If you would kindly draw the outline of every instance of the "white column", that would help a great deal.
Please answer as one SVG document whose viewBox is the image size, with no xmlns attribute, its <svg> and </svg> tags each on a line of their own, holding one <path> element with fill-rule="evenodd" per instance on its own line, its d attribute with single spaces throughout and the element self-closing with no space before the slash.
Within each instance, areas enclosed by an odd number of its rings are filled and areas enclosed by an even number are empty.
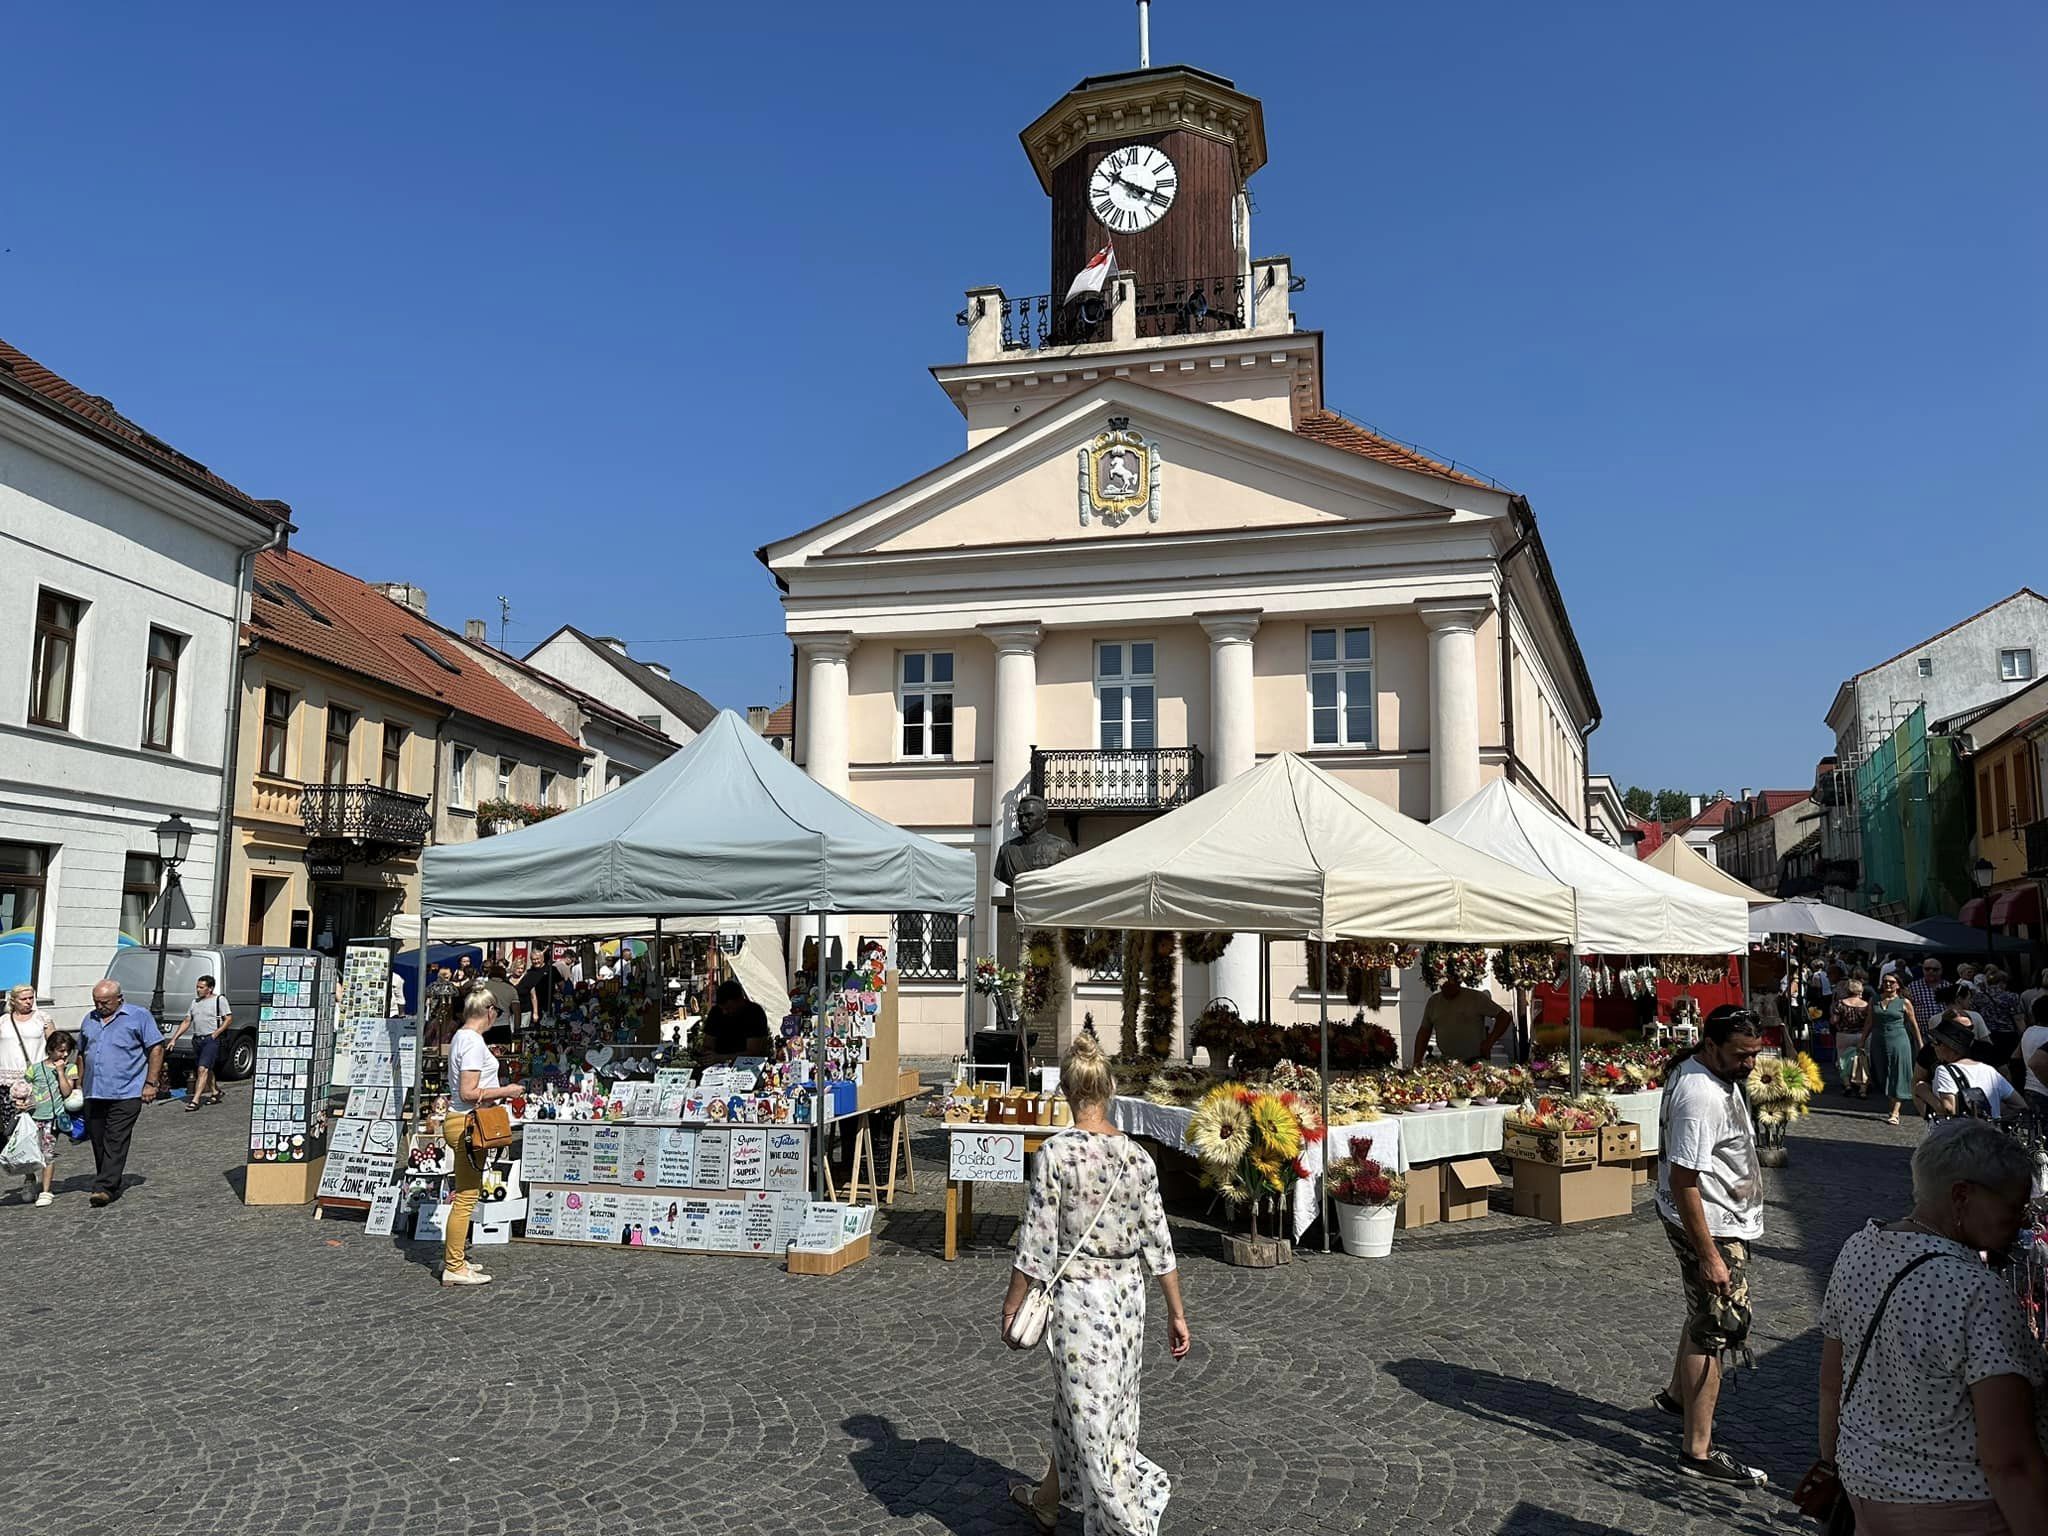
<svg viewBox="0 0 2048 1536">
<path fill-rule="evenodd" d="M 833 632 L 797 636 L 800 657 L 804 665 L 802 732 L 805 771 L 819 784 L 842 796 L 849 796 L 850 785 L 848 729 L 848 659 L 856 641 L 849 632 Z M 801 965 L 803 939 L 817 936 L 809 919 L 795 919 L 790 926 L 795 937 L 788 959 L 792 968 Z M 843 932 L 843 923 L 828 919 L 824 925 L 825 933 Z"/>
<path fill-rule="evenodd" d="M 1211 786 L 1220 786 L 1250 770 L 1256 763 L 1254 683 L 1254 638 L 1262 616 L 1259 609 L 1196 615 L 1210 639 L 1211 687 L 1207 775 Z M 1258 942 L 1255 934 L 1237 934 L 1223 956 L 1208 967 L 1209 996 L 1230 998 L 1246 1019 L 1256 1019 L 1260 1013 Z M 1209 999 L 1198 999 L 1197 1012 Z"/>
<path fill-rule="evenodd" d="M 1016 801 L 1027 791 L 1032 749 L 1037 739 L 1036 650 L 1043 632 L 1036 621 L 980 626 L 996 650 L 996 690 L 992 736 L 991 830 L 996 848 L 1013 833 Z"/>
<path fill-rule="evenodd" d="M 1431 817 L 1441 815 L 1476 793 L 1480 787 L 1479 702 L 1476 629 L 1492 608 L 1483 598 L 1422 604 L 1418 613 L 1429 630 L 1430 678 L 1430 751 Z"/>
</svg>

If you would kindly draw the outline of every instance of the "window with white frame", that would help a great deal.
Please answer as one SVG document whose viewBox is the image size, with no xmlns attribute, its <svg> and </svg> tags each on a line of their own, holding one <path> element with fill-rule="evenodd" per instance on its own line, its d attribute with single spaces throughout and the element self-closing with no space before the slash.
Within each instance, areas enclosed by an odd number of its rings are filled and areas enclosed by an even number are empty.
<svg viewBox="0 0 2048 1536">
<path fill-rule="evenodd" d="M 954 657 L 950 651 L 900 652 L 898 679 L 899 710 L 902 723 L 901 756 L 906 759 L 947 759 L 953 753 Z"/>
<path fill-rule="evenodd" d="M 1932 656 L 1922 656 L 1917 659 L 1916 665 L 1917 675 L 1922 678 L 1932 677 L 1934 673 L 1934 664 Z"/>
<path fill-rule="evenodd" d="M 1096 653 L 1096 690 L 1098 702 L 1098 748 L 1105 751 L 1120 750 L 1149 751 L 1157 747 L 1156 646 L 1151 640 L 1097 642 Z"/>
<path fill-rule="evenodd" d="M 538 803 L 543 806 L 552 806 L 555 801 L 555 791 L 557 776 L 555 772 L 543 769 L 539 775 L 539 786 Z"/>
<path fill-rule="evenodd" d="M 1321 747 L 1372 747 L 1375 743 L 1375 706 L 1372 633 L 1370 626 L 1310 628 L 1308 645 L 1311 745 Z"/>
<path fill-rule="evenodd" d="M 512 800 L 514 777 L 517 770 L 517 763 L 513 760 L 501 757 L 498 761 L 497 776 L 497 798 L 504 801 Z"/>
<path fill-rule="evenodd" d="M 2029 648 L 2006 648 L 1999 651 L 2000 676 L 2002 681 L 2024 681 L 2034 678 L 2033 651 Z"/>
<path fill-rule="evenodd" d="M 470 773 L 473 750 L 465 746 L 455 745 L 450 750 L 447 798 L 449 806 L 457 808 L 470 808 Z"/>
</svg>

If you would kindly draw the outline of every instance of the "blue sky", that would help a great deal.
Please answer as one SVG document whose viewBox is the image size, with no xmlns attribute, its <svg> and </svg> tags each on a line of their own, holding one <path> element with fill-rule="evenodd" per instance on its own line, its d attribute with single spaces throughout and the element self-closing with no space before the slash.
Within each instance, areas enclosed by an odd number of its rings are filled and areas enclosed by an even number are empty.
<svg viewBox="0 0 2048 1536">
<path fill-rule="evenodd" d="M 925 371 L 962 353 L 953 316 L 968 285 L 1045 290 L 1046 205 L 1015 134 L 1078 78 L 1136 63 L 1130 2 L 785 4 L 710 24 L 701 6 L 16 7 L 8 16 L 10 126 L 0 168 L 0 334 L 252 492 L 294 504 L 301 548 L 369 578 L 418 580 L 447 624 L 512 606 L 514 650 L 565 622 L 623 635 L 720 704 L 779 703 L 790 675 L 772 584 L 751 551 L 911 477 L 960 449 L 963 426 Z M 2027 582 L 2041 586 L 2042 306 L 2043 11 L 2021 3 L 1602 6 L 1308 4 L 1282 8 L 1158 0 L 1153 58 L 1222 72 L 1265 100 L 1272 161 L 1253 181 L 1259 254 L 1290 253 L 1309 282 L 1296 310 L 1327 335 L 1328 403 L 1523 490 L 1539 515 L 1607 714 L 1592 755 L 1621 780 L 1704 789 L 1807 783 L 1837 681 Z"/>
</svg>

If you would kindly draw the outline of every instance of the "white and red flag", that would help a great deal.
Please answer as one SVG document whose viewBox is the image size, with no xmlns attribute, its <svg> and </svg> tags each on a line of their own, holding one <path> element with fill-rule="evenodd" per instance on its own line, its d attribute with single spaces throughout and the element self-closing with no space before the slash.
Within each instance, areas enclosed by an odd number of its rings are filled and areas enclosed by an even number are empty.
<svg viewBox="0 0 2048 1536">
<path fill-rule="evenodd" d="M 1087 263 L 1074 280 L 1062 303 L 1072 303 L 1077 298 L 1090 294 L 1105 295 L 1117 270 L 1113 242 L 1102 247 Z"/>
</svg>

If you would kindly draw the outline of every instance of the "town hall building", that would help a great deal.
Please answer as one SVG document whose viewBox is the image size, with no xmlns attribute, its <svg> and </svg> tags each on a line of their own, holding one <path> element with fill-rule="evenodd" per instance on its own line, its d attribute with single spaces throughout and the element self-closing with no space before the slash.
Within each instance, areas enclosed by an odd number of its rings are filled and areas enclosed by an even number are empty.
<svg viewBox="0 0 2048 1536">
<path fill-rule="evenodd" d="M 1051 203 L 1049 293 L 1030 296 L 974 287 L 961 314 L 967 357 L 933 373 L 965 424 L 964 452 L 894 490 L 763 547 L 798 655 L 794 757 L 814 778 L 889 821 L 975 852 L 982 882 L 972 941 L 945 915 L 883 915 L 844 923 L 845 936 L 886 935 L 901 966 L 905 1051 L 952 1053 L 964 1042 L 962 974 L 977 952 L 1015 961 L 1017 936 L 994 859 L 1026 794 L 1044 798 L 1053 829 L 1085 850 L 1289 750 L 1418 819 L 1439 815 L 1503 774 L 1575 826 L 1588 823 L 1586 741 L 1600 708 L 1529 504 L 1514 492 L 1361 427 L 1324 406 L 1324 334 L 1298 325 L 1293 306 L 1303 285 L 1288 256 L 1254 256 L 1247 184 L 1268 159 L 1262 104 L 1219 76 L 1177 65 L 1085 79 L 1022 133 L 1023 146 Z M 1183 1018 L 1226 996 L 1249 1017 L 1259 1011 L 1258 945 L 1241 937 L 1214 963 L 1182 966 Z M 1301 944 L 1272 946 L 1271 1016 L 1312 1020 L 1318 1010 Z M 1121 988 L 1115 973 L 1079 971 L 1062 1016 L 1063 1037 L 1087 1012 L 1113 1027 Z M 1392 995 L 1384 1021 L 1410 1035 L 1422 999 Z"/>
</svg>

